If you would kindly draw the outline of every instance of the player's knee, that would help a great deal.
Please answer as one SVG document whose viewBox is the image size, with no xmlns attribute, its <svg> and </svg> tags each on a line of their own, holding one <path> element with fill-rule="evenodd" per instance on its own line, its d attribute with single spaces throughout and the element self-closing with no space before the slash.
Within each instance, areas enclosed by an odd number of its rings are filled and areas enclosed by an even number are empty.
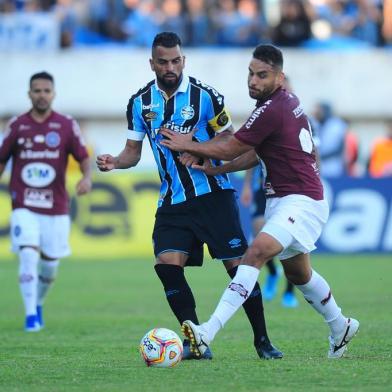
<svg viewBox="0 0 392 392">
<path fill-rule="evenodd" d="M 270 252 L 267 249 L 252 245 L 248 249 L 246 255 L 244 259 L 244 263 L 250 265 L 260 268 L 271 258 Z"/>
</svg>

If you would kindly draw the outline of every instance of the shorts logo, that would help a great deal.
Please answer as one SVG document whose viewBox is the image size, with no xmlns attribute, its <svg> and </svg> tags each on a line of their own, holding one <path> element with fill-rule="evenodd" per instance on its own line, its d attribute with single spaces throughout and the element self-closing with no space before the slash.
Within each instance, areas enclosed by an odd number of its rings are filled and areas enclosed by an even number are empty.
<svg viewBox="0 0 392 392">
<path fill-rule="evenodd" d="M 237 238 L 233 238 L 230 242 L 229 240 L 229 244 L 231 248 L 235 248 L 241 246 L 241 239 Z"/>
<path fill-rule="evenodd" d="M 192 106 L 184 106 L 181 110 L 181 116 L 184 120 L 188 120 L 193 118 L 195 113 L 195 112 Z"/>
<path fill-rule="evenodd" d="M 30 274 L 21 274 L 19 277 L 19 282 L 22 283 L 26 283 L 30 282 L 34 280 L 34 277 Z"/>
<path fill-rule="evenodd" d="M 14 228 L 14 236 L 18 237 L 19 235 L 20 237 L 21 231 L 21 227 L 18 225 L 17 224 Z"/>
<path fill-rule="evenodd" d="M 220 113 L 217 119 L 217 123 L 219 126 L 223 126 L 227 124 L 229 120 L 228 116 L 227 116 L 226 112 L 222 112 L 221 115 Z"/>
<path fill-rule="evenodd" d="M 290 218 L 289 216 L 288 221 L 293 224 L 295 223 L 295 219 L 291 217 Z"/>
<path fill-rule="evenodd" d="M 241 284 L 233 283 L 233 282 L 229 284 L 228 288 L 233 291 L 237 292 L 240 296 L 246 299 L 248 298 L 248 292 Z"/>
<path fill-rule="evenodd" d="M 45 141 L 48 147 L 54 148 L 60 145 L 60 136 L 57 132 L 53 131 L 52 131 L 48 133 L 45 138 Z"/>
</svg>

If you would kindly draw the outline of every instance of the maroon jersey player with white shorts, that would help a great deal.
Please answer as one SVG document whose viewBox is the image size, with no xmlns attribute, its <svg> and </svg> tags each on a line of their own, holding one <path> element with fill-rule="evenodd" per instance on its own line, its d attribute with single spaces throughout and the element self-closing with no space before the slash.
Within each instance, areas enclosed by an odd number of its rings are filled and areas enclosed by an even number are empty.
<svg viewBox="0 0 392 392">
<path fill-rule="evenodd" d="M 222 159 L 230 162 L 220 167 L 212 167 L 208 160 L 201 166 L 192 165 L 209 174 L 242 170 L 255 166 L 259 162 L 265 172 L 265 189 L 267 200 L 265 216 L 266 223 L 246 252 L 234 278 L 225 291 L 215 311 L 209 320 L 200 326 L 188 321 L 183 322 L 183 332 L 191 339 L 193 351 L 201 355 L 217 333 L 247 298 L 257 279 L 261 267 L 274 256 L 279 257 L 288 280 L 294 283 L 314 309 L 323 316 L 330 329 L 328 358 L 341 358 L 346 351 L 348 342 L 354 337 L 359 327 L 359 322 L 354 319 L 346 318 L 337 304 L 325 279 L 312 269 L 310 255 L 328 218 L 329 210 L 327 202 L 324 197 L 318 169 L 310 124 L 300 105 L 298 98 L 282 88 L 284 77 L 282 52 L 272 45 L 258 45 L 254 51 L 249 67 L 248 81 L 249 95 L 257 101 L 256 108 L 242 127 L 235 134 L 227 132 L 212 140 L 201 144 L 192 140 L 192 135 L 182 135 L 167 129 L 160 130 L 166 138 L 160 143 L 176 151 L 185 151 L 205 158 Z"/>
<path fill-rule="evenodd" d="M 33 106 L 29 112 L 13 118 L 9 121 L 0 150 L 0 176 L 3 172 L 8 160 L 13 159 L 9 187 L 12 202 L 11 233 L 12 248 L 19 256 L 19 282 L 26 313 L 25 331 L 38 331 L 43 327 L 42 305 L 47 292 L 56 276 L 60 258 L 71 254 L 68 242 L 70 225 L 68 197 L 65 186 L 65 181 L 68 158 L 70 154 L 79 162 L 82 178 L 77 185 L 77 195 L 83 195 L 91 190 L 90 163 L 87 150 L 83 141 L 78 124 L 73 118 L 57 113 L 50 108 L 54 97 L 54 81 L 52 76 L 44 71 L 33 75 L 30 80 L 29 96 Z"/>
</svg>

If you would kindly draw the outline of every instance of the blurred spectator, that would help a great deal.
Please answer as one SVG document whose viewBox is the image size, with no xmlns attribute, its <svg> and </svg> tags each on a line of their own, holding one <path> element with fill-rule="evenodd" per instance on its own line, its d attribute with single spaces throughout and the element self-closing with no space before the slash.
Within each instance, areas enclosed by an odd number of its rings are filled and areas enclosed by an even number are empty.
<svg viewBox="0 0 392 392">
<path fill-rule="evenodd" d="M 152 43 L 155 36 L 159 31 L 159 26 L 162 19 L 161 13 L 154 0 L 140 0 L 137 8 L 131 8 L 128 16 L 123 25 L 123 31 L 127 34 L 127 43 L 139 46 L 151 46 Z"/>
<path fill-rule="evenodd" d="M 212 19 L 215 32 L 215 39 L 217 44 L 221 46 L 253 46 L 260 42 L 260 37 L 263 25 L 257 0 L 239 0 L 238 7 L 234 0 L 218 0 L 213 10 Z"/>
<path fill-rule="evenodd" d="M 211 42 L 212 41 L 211 32 L 211 25 L 209 16 L 207 12 L 207 8 L 205 0 L 186 0 L 186 14 L 185 18 L 186 22 L 186 33 L 184 37 L 184 41 L 185 45 L 190 46 L 202 46 Z"/>
<path fill-rule="evenodd" d="M 317 134 L 319 139 L 319 144 L 318 148 L 321 162 L 321 174 L 326 177 L 336 177 L 343 176 L 345 174 L 345 159 L 344 155 L 345 149 L 345 140 L 348 127 L 346 122 L 334 114 L 331 105 L 325 102 L 321 102 L 316 105 L 314 112 L 314 124 L 317 130 Z"/>
<path fill-rule="evenodd" d="M 359 140 L 356 134 L 352 130 L 347 130 L 344 143 L 345 143 L 344 155 L 345 165 L 345 171 L 347 175 L 355 177 L 359 175 L 358 161 L 359 155 Z"/>
<path fill-rule="evenodd" d="M 161 18 L 163 19 L 159 22 L 160 31 L 169 31 L 174 32 L 181 37 L 185 37 L 185 24 L 186 22 L 183 13 L 182 5 L 180 0 L 162 0 L 161 7 Z"/>
<path fill-rule="evenodd" d="M 386 0 L 384 1 L 383 20 L 383 25 L 382 30 L 383 36 L 386 42 L 392 43 L 392 0 Z"/>
<path fill-rule="evenodd" d="M 370 155 L 369 164 L 369 175 L 376 178 L 381 177 L 386 177 L 392 176 L 392 119 L 387 124 L 387 135 L 380 139 L 376 140 L 373 147 Z"/>
<path fill-rule="evenodd" d="M 152 38 L 158 31 L 175 31 L 184 38 L 185 45 L 194 46 L 216 45 L 225 46 L 253 46 L 258 43 L 272 40 L 276 45 L 283 46 L 332 47 L 337 44 L 355 47 L 366 45 L 380 45 L 384 42 L 392 42 L 392 0 L 385 0 L 384 22 L 382 26 L 383 0 L 0 0 L 0 13 L 32 12 L 54 14 L 61 23 L 61 47 L 68 47 L 78 43 L 90 45 L 125 42 L 137 46 L 149 46 Z"/>
<path fill-rule="evenodd" d="M 296 0 L 280 0 L 280 21 L 272 30 L 272 37 L 273 43 L 279 46 L 284 46 L 289 47 L 301 45 L 305 41 L 311 38 L 311 20 L 306 7 L 306 1 Z"/>
</svg>

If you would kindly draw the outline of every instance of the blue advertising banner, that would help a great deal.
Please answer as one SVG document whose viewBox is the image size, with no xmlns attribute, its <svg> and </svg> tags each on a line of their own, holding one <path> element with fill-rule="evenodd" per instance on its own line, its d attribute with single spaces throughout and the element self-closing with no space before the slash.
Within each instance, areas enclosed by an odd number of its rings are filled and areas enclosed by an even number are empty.
<svg viewBox="0 0 392 392">
<path fill-rule="evenodd" d="M 325 193 L 330 205 L 330 214 L 329 219 L 317 244 L 318 252 L 345 253 L 392 253 L 392 178 L 379 179 L 367 178 L 340 178 L 324 180 Z M 249 211 L 239 203 L 242 222 L 247 238 L 251 238 L 251 229 Z M 242 178 L 233 175 L 231 178 L 237 190 L 242 190 Z"/>
</svg>

